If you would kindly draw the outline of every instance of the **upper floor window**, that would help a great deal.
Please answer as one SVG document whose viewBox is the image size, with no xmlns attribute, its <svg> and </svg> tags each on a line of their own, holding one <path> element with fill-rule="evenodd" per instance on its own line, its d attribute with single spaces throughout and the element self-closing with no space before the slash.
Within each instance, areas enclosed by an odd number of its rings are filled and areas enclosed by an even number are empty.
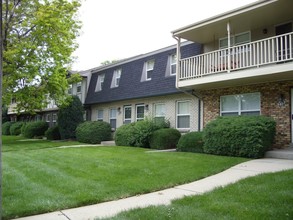
<svg viewBox="0 0 293 220">
<path fill-rule="evenodd" d="M 68 87 L 68 94 L 71 95 L 72 95 L 72 85 L 71 83 Z"/>
<path fill-rule="evenodd" d="M 189 129 L 190 127 L 190 101 L 178 101 L 177 103 L 177 107 L 176 112 L 177 120 L 176 127 L 179 129 Z"/>
<path fill-rule="evenodd" d="M 146 80 L 151 80 L 153 72 L 154 66 L 154 60 L 151 60 L 147 62 L 146 65 Z"/>
<path fill-rule="evenodd" d="M 79 82 L 77 84 L 77 93 L 81 93 L 81 88 L 82 84 L 83 83 Z"/>
<path fill-rule="evenodd" d="M 98 76 L 97 82 L 95 90 L 97 92 L 102 90 L 104 82 L 105 74 L 101 74 L 99 75 Z"/>
<path fill-rule="evenodd" d="M 117 69 L 116 71 L 115 69 L 113 76 L 111 86 L 111 88 L 114 88 L 119 86 L 121 75 L 122 70 L 121 69 Z"/>
<path fill-rule="evenodd" d="M 97 121 L 103 121 L 103 117 L 104 113 L 103 115 L 104 111 L 100 109 L 98 110 L 97 111 Z"/>
<path fill-rule="evenodd" d="M 177 58 L 176 54 L 174 54 L 170 56 L 170 75 L 175 75 L 176 74 L 176 70 Z"/>
<path fill-rule="evenodd" d="M 249 43 L 251 41 L 251 37 L 250 32 L 244 32 L 239 34 L 233 35 L 230 36 L 230 42 L 231 46 L 234 46 L 242 44 Z M 228 37 L 223 38 L 219 39 L 219 48 L 222 49 L 227 48 L 228 46 Z"/>
<path fill-rule="evenodd" d="M 221 96 L 220 100 L 221 102 L 221 116 L 226 116 L 247 115 L 260 115 L 260 93 L 246 93 L 248 94 L 229 95 L 225 96 Z"/>
</svg>

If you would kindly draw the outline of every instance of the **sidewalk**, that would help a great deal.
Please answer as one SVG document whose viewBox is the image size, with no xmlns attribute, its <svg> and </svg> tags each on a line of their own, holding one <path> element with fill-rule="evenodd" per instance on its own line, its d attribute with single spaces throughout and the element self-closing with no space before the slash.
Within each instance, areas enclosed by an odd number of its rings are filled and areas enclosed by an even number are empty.
<svg viewBox="0 0 293 220">
<path fill-rule="evenodd" d="M 70 209 L 39 215 L 21 218 L 16 220 L 93 220 L 96 218 L 110 217 L 115 215 L 122 211 L 135 208 L 146 207 L 152 205 L 166 205 L 170 204 L 172 200 L 182 198 L 185 196 L 198 195 L 212 190 L 217 187 L 224 186 L 238 181 L 241 179 L 264 173 L 276 172 L 284 170 L 293 169 L 293 160 L 275 159 L 267 158 L 261 159 L 253 160 L 239 164 L 227 170 L 215 175 L 191 183 L 178 186 L 168 189 L 146 194 L 108 202 L 82 207 Z"/>
</svg>

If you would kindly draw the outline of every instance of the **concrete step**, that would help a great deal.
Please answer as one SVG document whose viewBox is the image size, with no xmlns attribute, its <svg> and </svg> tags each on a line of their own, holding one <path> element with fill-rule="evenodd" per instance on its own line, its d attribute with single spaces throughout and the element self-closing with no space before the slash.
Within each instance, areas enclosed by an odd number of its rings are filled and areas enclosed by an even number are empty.
<svg viewBox="0 0 293 220">
<path fill-rule="evenodd" d="M 103 146 L 116 146 L 115 141 L 102 141 L 101 144 Z"/>
<path fill-rule="evenodd" d="M 269 158 L 284 159 L 293 160 L 293 148 L 291 145 L 290 147 L 283 149 L 276 149 L 269 151 L 268 150 L 265 154 L 265 158 Z"/>
</svg>

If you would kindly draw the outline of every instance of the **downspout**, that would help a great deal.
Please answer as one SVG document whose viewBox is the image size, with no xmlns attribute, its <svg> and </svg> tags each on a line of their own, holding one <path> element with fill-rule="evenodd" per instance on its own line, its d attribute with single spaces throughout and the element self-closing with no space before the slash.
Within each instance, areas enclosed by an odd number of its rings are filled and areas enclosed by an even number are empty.
<svg viewBox="0 0 293 220">
<path fill-rule="evenodd" d="M 202 100 L 198 95 L 194 93 L 194 91 L 193 89 L 191 93 L 186 91 L 187 90 L 180 89 L 178 85 L 180 73 L 180 66 L 181 52 L 180 47 L 181 49 L 181 40 L 180 36 L 179 38 L 173 35 L 173 37 L 177 42 L 177 52 L 176 57 L 177 55 L 176 73 L 176 84 L 175 82 L 176 89 L 188 95 L 190 95 L 196 97 L 198 100 L 198 131 L 202 130 L 201 129 L 201 102 Z"/>
</svg>

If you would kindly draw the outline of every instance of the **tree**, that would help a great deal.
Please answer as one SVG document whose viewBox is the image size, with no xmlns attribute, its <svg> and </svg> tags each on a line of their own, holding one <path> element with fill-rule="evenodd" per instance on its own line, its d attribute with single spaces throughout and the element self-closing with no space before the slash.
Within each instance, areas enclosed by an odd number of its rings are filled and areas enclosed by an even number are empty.
<svg viewBox="0 0 293 220">
<path fill-rule="evenodd" d="M 69 102 L 70 104 L 65 106 L 61 106 L 58 113 L 58 124 L 61 137 L 61 139 L 71 139 L 75 138 L 75 131 L 78 125 L 84 121 L 83 117 L 84 113 L 83 105 L 82 104 L 80 100 L 77 96 L 71 96 L 73 97 L 69 97 L 70 101 Z"/>
<path fill-rule="evenodd" d="M 71 55 L 77 46 L 75 39 L 79 35 L 80 23 L 77 17 L 77 12 L 80 5 L 80 0 L 3 0 L 3 85 L 4 103 L 8 104 L 12 97 L 17 99 L 18 106 L 18 111 L 23 110 L 31 112 L 45 107 L 48 99 L 54 99 L 58 105 L 64 102 L 68 85 L 67 78 L 68 70 L 73 60 Z"/>
</svg>

